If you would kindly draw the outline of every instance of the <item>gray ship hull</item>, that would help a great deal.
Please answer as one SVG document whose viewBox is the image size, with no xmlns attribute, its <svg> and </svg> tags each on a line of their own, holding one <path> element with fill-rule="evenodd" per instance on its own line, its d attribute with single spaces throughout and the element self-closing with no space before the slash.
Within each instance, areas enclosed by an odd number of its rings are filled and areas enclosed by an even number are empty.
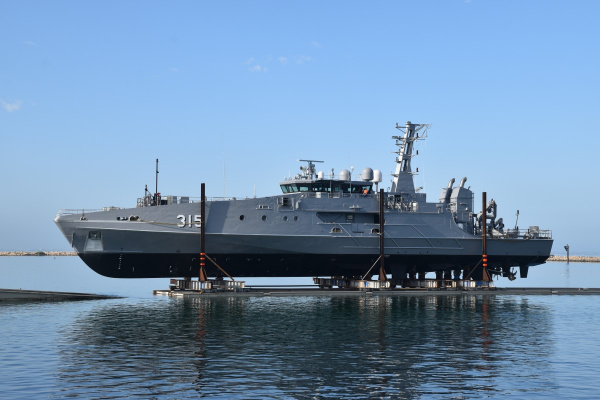
<svg viewBox="0 0 600 400">
<path fill-rule="evenodd" d="M 335 199 L 300 197 L 291 200 L 303 208 L 277 207 L 283 196 L 255 199 L 208 202 L 206 246 L 208 256 L 233 276 L 246 277 L 355 276 L 364 274 L 379 256 L 379 237 L 376 222 L 376 195 Z M 199 203 L 171 205 L 148 208 L 125 209 L 91 213 L 58 215 L 56 222 L 84 262 L 96 272 L 105 276 L 123 278 L 197 276 L 199 268 L 200 230 L 194 222 L 194 215 L 199 215 Z M 472 268 L 481 260 L 482 238 L 461 231 L 448 213 L 440 213 L 434 208 L 428 212 L 386 212 L 384 247 L 386 267 L 394 276 L 402 276 L 409 272 L 420 273 Z M 536 265 L 544 262 L 550 254 L 552 240 L 541 238 L 529 240 L 505 238 L 488 238 L 489 267 L 498 269 Z M 209 262 L 207 266 L 208 275 L 219 275 L 218 269 Z M 98 239 L 90 239 L 90 232 L 97 232 Z M 355 207 L 350 211 L 347 201 L 352 201 Z M 140 217 L 134 221 L 125 219 L 131 216 Z M 185 216 L 185 227 L 180 220 Z M 351 214 L 351 222 L 346 222 Z"/>
</svg>

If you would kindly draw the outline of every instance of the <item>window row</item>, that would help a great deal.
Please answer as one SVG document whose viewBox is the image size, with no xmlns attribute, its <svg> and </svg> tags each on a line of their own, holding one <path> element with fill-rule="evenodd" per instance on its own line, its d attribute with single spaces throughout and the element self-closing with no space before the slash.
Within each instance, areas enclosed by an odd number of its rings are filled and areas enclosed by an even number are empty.
<svg viewBox="0 0 600 400">
<path fill-rule="evenodd" d="M 245 215 L 240 215 L 239 217 L 240 221 L 245 221 L 246 218 Z M 289 219 L 290 218 L 286 215 L 282 217 L 283 221 L 286 221 L 286 223 Z M 266 215 L 264 215 L 261 217 L 262 221 L 266 221 L 268 219 Z M 293 219 L 293 221 L 298 221 L 299 219 L 299 217 L 298 216 L 294 216 Z"/>
<path fill-rule="evenodd" d="M 368 194 L 372 192 L 372 184 L 368 183 L 359 183 L 353 184 L 349 182 L 332 181 L 324 181 L 292 183 L 281 184 L 282 193 L 309 192 L 353 193 Z"/>
</svg>

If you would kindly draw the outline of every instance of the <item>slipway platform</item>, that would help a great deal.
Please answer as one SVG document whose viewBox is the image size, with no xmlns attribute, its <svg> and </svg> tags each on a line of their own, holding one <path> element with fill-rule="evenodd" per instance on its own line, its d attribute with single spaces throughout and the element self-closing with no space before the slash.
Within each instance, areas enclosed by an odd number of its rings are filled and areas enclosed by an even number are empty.
<svg viewBox="0 0 600 400">
<path fill-rule="evenodd" d="M 459 294 L 470 295 L 592 295 L 600 295 L 600 288 L 485 288 L 453 289 L 444 290 L 436 289 L 406 288 L 382 290 L 363 290 L 303 288 L 269 287 L 248 287 L 243 291 L 205 291 L 183 290 L 153 290 L 154 295 L 162 295 L 179 298 L 212 297 L 278 296 L 282 297 L 301 296 L 418 296 L 422 295 L 433 296 L 455 295 Z"/>
</svg>

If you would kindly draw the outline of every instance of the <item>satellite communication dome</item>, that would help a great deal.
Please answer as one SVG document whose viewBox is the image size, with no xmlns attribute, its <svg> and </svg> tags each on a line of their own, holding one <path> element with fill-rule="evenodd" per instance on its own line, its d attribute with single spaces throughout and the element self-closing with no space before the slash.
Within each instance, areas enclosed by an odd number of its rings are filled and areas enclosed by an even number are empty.
<svg viewBox="0 0 600 400">
<path fill-rule="evenodd" d="M 380 170 L 374 170 L 373 173 L 373 177 L 372 181 L 378 183 L 382 181 L 382 174 Z"/>
</svg>

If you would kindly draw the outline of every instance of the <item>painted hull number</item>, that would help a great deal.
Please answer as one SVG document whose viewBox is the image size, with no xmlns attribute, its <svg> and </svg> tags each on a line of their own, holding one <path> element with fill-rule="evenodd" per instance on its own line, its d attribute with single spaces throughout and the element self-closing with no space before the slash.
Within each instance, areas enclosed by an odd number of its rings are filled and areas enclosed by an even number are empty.
<svg viewBox="0 0 600 400">
<path fill-rule="evenodd" d="M 201 216 L 199 215 L 187 215 L 187 219 L 185 215 L 178 215 L 177 218 L 180 222 L 176 225 L 179 227 L 190 227 L 190 228 L 194 226 L 198 228 L 202 227 L 201 226 Z"/>
</svg>

